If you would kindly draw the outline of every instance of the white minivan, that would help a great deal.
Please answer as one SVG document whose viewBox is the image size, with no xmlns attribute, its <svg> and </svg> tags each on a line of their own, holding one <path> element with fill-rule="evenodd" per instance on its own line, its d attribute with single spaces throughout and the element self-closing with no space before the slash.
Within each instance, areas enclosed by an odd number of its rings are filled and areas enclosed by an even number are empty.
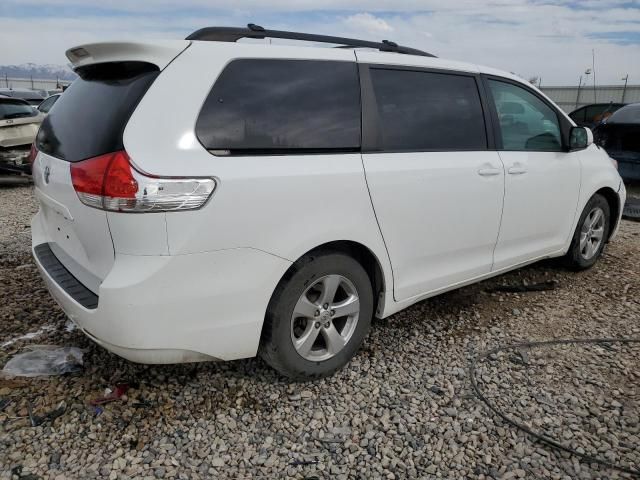
<svg viewBox="0 0 640 480">
<path fill-rule="evenodd" d="M 626 192 L 614 165 L 605 152 L 592 143 L 591 131 L 577 126 L 536 88 L 516 76 L 477 65 L 446 60 L 387 41 L 377 42 L 268 30 L 252 24 L 247 28 L 212 27 L 199 30 L 183 41 L 95 43 L 72 48 L 66 53 L 79 77 L 57 102 L 38 132 L 33 175 L 40 208 L 32 223 L 34 258 L 52 295 L 87 336 L 114 353 L 138 363 L 165 363 L 238 359 L 260 355 L 281 374 L 300 379 L 325 376 L 346 365 L 366 337 L 373 314 L 382 319 L 423 299 L 547 258 L 560 256 L 575 270 L 592 266 L 616 232 Z M 235 40 L 265 37 L 315 42 L 315 47 L 260 44 Z M 331 43 L 342 48 L 318 47 L 318 43 Z"/>
</svg>

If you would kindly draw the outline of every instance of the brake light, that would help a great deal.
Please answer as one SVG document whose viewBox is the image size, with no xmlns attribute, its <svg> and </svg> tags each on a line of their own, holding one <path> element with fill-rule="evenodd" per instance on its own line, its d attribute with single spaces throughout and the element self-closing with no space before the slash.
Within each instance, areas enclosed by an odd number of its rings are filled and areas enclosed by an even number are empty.
<svg viewBox="0 0 640 480">
<path fill-rule="evenodd" d="M 191 210 L 199 208 L 206 203 L 216 186 L 215 180 L 208 178 L 164 178 L 152 177 L 140 172 L 133 167 L 126 151 L 122 150 L 71 164 L 71 174 L 73 186 L 81 202 L 92 207 L 111 211 L 126 212 L 153 212 Z"/>
<path fill-rule="evenodd" d="M 29 164 L 32 166 L 37 156 L 38 152 L 38 151 L 34 141 L 31 146 L 29 154 L 27 158 Z"/>
<path fill-rule="evenodd" d="M 618 161 L 610 157 L 611 162 L 616 170 L 618 170 Z"/>
</svg>

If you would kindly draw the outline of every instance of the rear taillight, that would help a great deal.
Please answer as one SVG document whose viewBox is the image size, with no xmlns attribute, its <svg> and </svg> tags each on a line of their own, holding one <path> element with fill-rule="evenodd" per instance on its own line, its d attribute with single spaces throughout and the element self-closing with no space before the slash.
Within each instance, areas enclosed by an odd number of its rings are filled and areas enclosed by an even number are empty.
<svg viewBox="0 0 640 480">
<path fill-rule="evenodd" d="M 611 162 L 616 170 L 618 170 L 618 161 L 612 158 L 610 158 Z"/>
<path fill-rule="evenodd" d="M 199 208 L 206 203 L 216 186 L 215 180 L 208 178 L 165 178 L 151 177 L 136 170 L 131 164 L 128 154 L 123 150 L 71 164 L 71 174 L 73 186 L 80 200 L 85 204 L 92 207 L 111 211 L 126 212 L 156 212 L 190 210 Z"/>
<path fill-rule="evenodd" d="M 34 142 L 31 146 L 29 154 L 27 158 L 30 165 L 33 165 L 38 153 L 38 151 Z"/>
</svg>

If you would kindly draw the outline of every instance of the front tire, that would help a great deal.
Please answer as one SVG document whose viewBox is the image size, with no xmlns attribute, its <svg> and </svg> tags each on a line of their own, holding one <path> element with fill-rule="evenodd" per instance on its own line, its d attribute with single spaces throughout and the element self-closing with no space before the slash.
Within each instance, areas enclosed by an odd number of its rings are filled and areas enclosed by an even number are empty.
<svg viewBox="0 0 640 480">
<path fill-rule="evenodd" d="M 361 264 L 351 257 L 342 253 L 323 253 L 304 257 L 295 264 L 278 286 L 272 297 L 267 311 L 259 353 L 268 364 L 283 375 L 298 380 L 307 380 L 328 376 L 348 363 L 360 346 L 369 329 L 373 311 L 373 292 L 370 278 Z"/>
<path fill-rule="evenodd" d="M 589 201 L 585 207 L 579 220 L 569 249 L 564 259 L 567 266 L 575 270 L 582 270 L 587 269 L 593 266 L 601 255 L 608 237 L 610 225 L 610 208 L 606 199 L 599 194 L 595 194 Z"/>
</svg>

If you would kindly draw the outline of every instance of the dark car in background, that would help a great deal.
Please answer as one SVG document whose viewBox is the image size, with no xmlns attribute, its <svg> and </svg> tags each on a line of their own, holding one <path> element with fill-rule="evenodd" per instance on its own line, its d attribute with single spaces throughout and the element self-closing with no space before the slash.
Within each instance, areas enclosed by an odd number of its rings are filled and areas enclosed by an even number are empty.
<svg viewBox="0 0 640 480">
<path fill-rule="evenodd" d="M 596 103 L 584 106 L 572 111 L 569 115 L 572 120 L 579 126 L 587 127 L 593 130 L 598 125 L 604 120 L 605 120 L 616 111 L 626 105 L 623 103 L 616 103 L 611 102 L 607 103 Z"/>
<path fill-rule="evenodd" d="M 21 99 L 27 101 L 31 105 L 38 106 L 45 98 L 42 94 L 36 91 L 25 89 L 0 88 L 0 95 Z"/>
<path fill-rule="evenodd" d="M 594 137 L 596 144 L 605 149 L 609 156 L 618 162 L 618 169 L 621 176 L 625 181 L 640 181 L 640 102 L 622 107 L 594 129 Z"/>
</svg>

